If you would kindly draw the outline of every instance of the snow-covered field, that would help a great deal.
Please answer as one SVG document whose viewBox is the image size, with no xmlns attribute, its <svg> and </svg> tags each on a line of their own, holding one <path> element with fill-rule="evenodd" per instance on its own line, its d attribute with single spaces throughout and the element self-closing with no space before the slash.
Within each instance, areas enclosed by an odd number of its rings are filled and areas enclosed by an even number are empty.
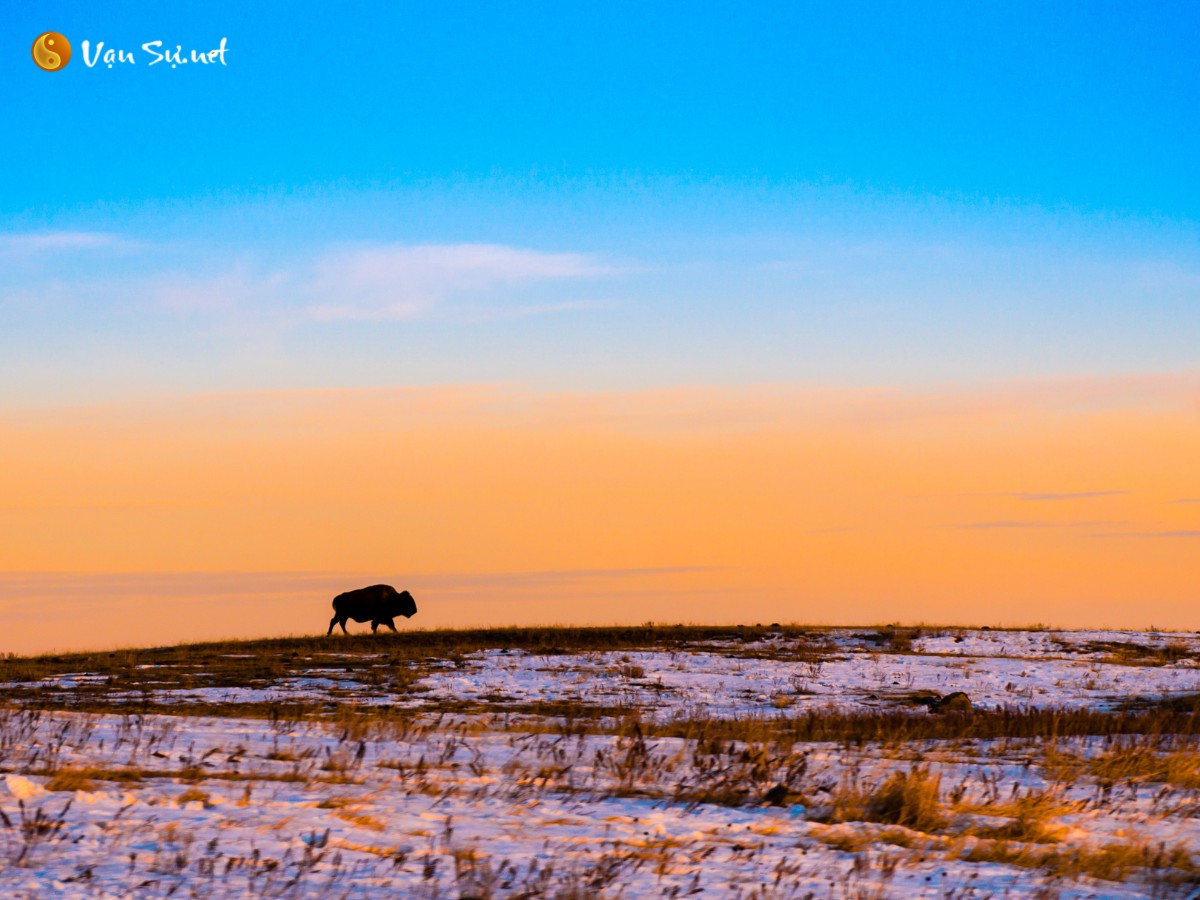
<svg viewBox="0 0 1200 900">
<path fill-rule="evenodd" d="M 800 637 L 782 634 L 641 649 L 540 654 L 498 648 L 426 660 L 405 680 L 362 674 L 396 664 L 375 643 L 358 654 L 334 647 L 249 686 L 180 687 L 168 674 L 141 663 L 163 685 L 112 683 L 111 711 L 38 711 L 30 698 L 96 690 L 112 676 L 70 670 L 2 686 L 13 703 L 0 711 L 0 897 L 423 897 L 427 898 L 806 897 L 1089 897 L 1200 896 L 1200 760 L 1190 736 L 955 737 L 972 713 L 935 713 L 912 700 L 965 690 L 981 717 L 1006 706 L 1111 710 L 1114 728 L 1130 719 L 1116 709 L 1200 691 L 1200 638 L 1189 634 L 957 631 L 888 639 L 841 630 Z M 946 739 L 796 742 L 768 727 L 797 714 L 946 716 Z M 327 718 L 238 718 L 213 713 L 213 703 L 238 704 L 275 698 L 338 704 Z M 540 704 L 599 708 L 583 723 L 536 712 Z M 711 732 L 680 738 L 657 726 L 682 719 L 715 723 Z M 178 707 L 182 716 L 128 711 L 132 696 Z M 185 713 L 196 699 L 209 703 L 204 716 Z M 749 722 L 744 733 L 719 731 L 736 722 Z"/>
<path fill-rule="evenodd" d="M 499 648 L 467 653 L 456 659 L 425 659 L 417 679 L 388 684 L 396 665 L 382 653 L 351 654 L 331 652 L 305 658 L 303 671 L 264 680 L 254 686 L 176 687 L 170 678 L 144 680 L 135 690 L 105 692 L 108 701 L 219 704 L 324 701 L 430 710 L 470 704 L 491 710 L 565 701 L 650 712 L 660 716 L 727 716 L 835 708 L 846 710 L 890 708 L 919 693 L 965 691 L 977 707 L 1027 706 L 1106 709 L 1140 698 L 1159 698 L 1200 692 L 1200 635 L 1185 633 L 1004 631 L 943 631 L 912 639 L 911 648 L 897 654 L 875 634 L 833 629 L 799 640 L 781 634 L 748 641 L 713 641 L 681 648 L 545 654 Z M 69 691 L 107 681 L 105 676 L 81 671 L 47 677 L 34 687 Z M 1129 647 L 1166 654 L 1168 658 L 1142 655 Z M 31 688 L 9 683 L 0 689 Z M 1115 647 L 1124 662 L 1113 661 Z"/>
</svg>

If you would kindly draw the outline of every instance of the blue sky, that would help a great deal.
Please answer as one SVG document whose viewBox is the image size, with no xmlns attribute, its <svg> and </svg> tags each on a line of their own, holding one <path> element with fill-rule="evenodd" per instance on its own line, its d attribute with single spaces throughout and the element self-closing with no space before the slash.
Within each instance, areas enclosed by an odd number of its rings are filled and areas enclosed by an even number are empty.
<svg viewBox="0 0 1200 900">
<path fill-rule="evenodd" d="M 1177 3 L 803 4 L 357 4 L 349 13 L 323 4 L 47 3 L 0 11 L 5 178 L 0 179 L 0 404 L 25 405 L 180 391 L 483 381 L 621 388 L 696 383 L 904 384 L 1194 369 L 1200 340 L 1200 221 L 1199 7 Z M 228 67 L 147 67 L 144 40 L 207 50 L 228 38 Z M 43 74 L 29 60 L 33 37 L 51 28 L 67 35 L 76 53 L 64 72 Z M 80 43 L 133 49 L 136 65 L 87 68 Z"/>
</svg>

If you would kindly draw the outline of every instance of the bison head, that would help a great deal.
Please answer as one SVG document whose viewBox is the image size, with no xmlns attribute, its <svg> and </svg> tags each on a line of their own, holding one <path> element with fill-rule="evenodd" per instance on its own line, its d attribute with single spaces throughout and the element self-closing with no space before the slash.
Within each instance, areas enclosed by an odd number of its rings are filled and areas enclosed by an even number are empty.
<svg viewBox="0 0 1200 900">
<path fill-rule="evenodd" d="M 411 618 L 417 611 L 415 602 L 409 591 L 406 590 L 394 595 L 391 599 L 391 611 L 393 615 L 401 615 L 407 618 Z"/>
</svg>

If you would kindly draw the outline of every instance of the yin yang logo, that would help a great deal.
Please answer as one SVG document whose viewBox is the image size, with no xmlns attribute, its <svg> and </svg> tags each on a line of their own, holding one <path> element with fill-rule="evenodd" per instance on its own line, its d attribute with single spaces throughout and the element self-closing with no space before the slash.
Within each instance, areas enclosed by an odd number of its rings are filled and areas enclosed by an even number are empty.
<svg viewBox="0 0 1200 900">
<path fill-rule="evenodd" d="M 64 68 L 70 60 L 72 49 L 70 43 L 61 33 L 49 31 L 38 36 L 32 46 L 32 56 L 36 65 L 44 71 L 58 71 Z"/>
</svg>

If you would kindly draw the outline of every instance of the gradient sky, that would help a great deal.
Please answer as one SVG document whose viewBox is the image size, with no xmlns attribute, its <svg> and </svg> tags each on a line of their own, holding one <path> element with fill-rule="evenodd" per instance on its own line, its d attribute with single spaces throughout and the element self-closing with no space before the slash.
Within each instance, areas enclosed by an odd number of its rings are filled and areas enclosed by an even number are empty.
<svg viewBox="0 0 1200 900">
<path fill-rule="evenodd" d="M 43 2 L 0 10 L 3 174 L 0 186 L 0 611 L 8 620 L 0 651 L 308 631 L 325 624 L 329 595 L 366 579 L 411 587 L 425 623 L 686 620 L 1031 622 L 1200 628 L 1200 77 L 1200 8 L 1186 3 L 474 4 L 202 4 Z M 143 41 L 208 51 L 227 39 L 227 66 L 150 66 Z M 73 42 L 67 69 L 45 74 L 29 58 L 33 38 L 52 28 Z M 133 51 L 135 64 L 86 66 L 82 41 Z"/>
</svg>

